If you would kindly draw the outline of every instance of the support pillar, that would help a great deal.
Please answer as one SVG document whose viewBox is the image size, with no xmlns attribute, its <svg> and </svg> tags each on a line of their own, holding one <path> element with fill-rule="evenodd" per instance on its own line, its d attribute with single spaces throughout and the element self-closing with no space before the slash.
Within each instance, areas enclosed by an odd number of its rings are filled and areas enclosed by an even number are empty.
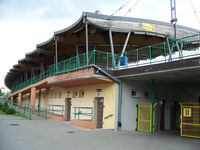
<svg viewBox="0 0 200 150">
<path fill-rule="evenodd" d="M 55 37 L 55 70 L 57 74 L 58 68 L 58 63 L 57 50 L 57 39 Z"/>
<path fill-rule="evenodd" d="M 18 105 L 21 104 L 22 98 L 22 93 L 20 93 L 22 92 L 18 93 Z"/>
<path fill-rule="evenodd" d="M 118 64 L 118 68 L 120 64 L 120 60 L 124 55 L 128 42 L 129 38 L 130 38 L 131 32 L 128 32 L 128 34 L 124 45 L 122 51 Z"/>
<path fill-rule="evenodd" d="M 86 64 L 88 65 L 89 64 L 88 53 L 88 24 L 86 20 L 85 23 L 85 27 L 86 41 Z"/>
<path fill-rule="evenodd" d="M 76 60 L 79 67 L 80 67 L 79 54 L 78 44 L 77 46 L 76 44 L 76 52 L 77 60 Z"/>
<path fill-rule="evenodd" d="M 112 35 L 112 31 L 110 29 L 109 31 L 109 35 L 111 48 L 112 56 L 112 61 L 113 67 L 115 70 L 116 65 L 115 58 L 114 48 Z"/>
<path fill-rule="evenodd" d="M 31 90 L 31 99 L 30 104 L 33 109 L 35 109 L 35 105 L 36 97 L 36 87 L 32 87 Z"/>
<path fill-rule="evenodd" d="M 151 128 L 152 126 L 151 131 L 151 133 L 154 133 L 154 129 L 153 131 L 154 127 L 154 110 L 155 96 L 155 90 L 154 92 L 155 88 L 155 79 L 152 79 L 152 122 L 151 120 L 152 123 Z"/>
</svg>

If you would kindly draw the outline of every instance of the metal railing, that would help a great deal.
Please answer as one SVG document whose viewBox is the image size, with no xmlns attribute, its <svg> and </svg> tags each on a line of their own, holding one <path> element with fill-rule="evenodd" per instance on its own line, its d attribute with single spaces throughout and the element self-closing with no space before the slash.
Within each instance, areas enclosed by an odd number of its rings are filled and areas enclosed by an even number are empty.
<svg viewBox="0 0 200 150">
<path fill-rule="evenodd" d="M 115 54 L 112 58 L 112 53 L 95 50 L 89 52 L 88 55 L 89 61 L 87 65 L 86 60 L 86 54 L 84 53 L 80 54 L 77 56 L 58 62 L 58 66 L 57 73 L 61 73 L 89 65 L 94 64 L 98 66 L 103 68 L 114 69 L 119 69 L 135 67 L 139 66 L 155 64 L 162 63 L 179 60 L 194 57 L 200 56 L 200 34 L 193 35 L 165 42 L 136 49 L 122 53 Z M 56 75 L 56 68 L 55 70 L 56 65 L 52 64 L 45 72 L 38 75 L 19 85 L 12 89 L 12 93 L 23 88 L 40 81 L 48 77 Z M 123 57 L 128 59 L 123 59 L 128 61 L 121 63 Z M 113 65 L 115 60 L 116 67 Z"/>
<path fill-rule="evenodd" d="M 123 66 L 118 65 L 116 69 L 124 68 L 128 68 L 146 65 L 153 64 L 162 63 L 179 60 L 187 58 L 195 57 L 200 56 L 200 34 L 197 34 L 193 35 L 170 41 L 144 47 L 125 52 L 125 53 L 118 53 L 119 59 L 121 55 L 122 56 L 128 58 L 128 59 L 127 63 L 126 61 Z"/>
<path fill-rule="evenodd" d="M 52 104 L 48 105 L 48 113 L 54 115 L 64 115 L 64 105 L 50 105 Z"/>
<path fill-rule="evenodd" d="M 54 68 L 52 67 L 56 65 L 51 65 L 53 66 L 49 66 L 49 69 L 43 73 L 40 74 L 24 82 L 20 84 L 14 88 L 12 89 L 12 93 L 14 93 L 14 92 L 24 88 L 30 85 L 38 82 L 42 80 L 47 78 L 48 77 L 54 76 L 55 74 L 55 66 Z"/>
<path fill-rule="evenodd" d="M 73 113 L 74 117 L 74 119 L 80 119 L 80 116 L 86 116 L 90 118 L 92 122 L 93 120 L 93 107 L 73 107 L 74 111 Z"/>
<path fill-rule="evenodd" d="M 12 108 L 17 112 L 25 116 L 26 118 L 31 119 L 47 119 L 47 109 L 45 108 L 34 106 L 31 105 L 26 103 L 16 103 L 9 101 L 7 101 L 9 106 L 10 107 Z"/>
</svg>

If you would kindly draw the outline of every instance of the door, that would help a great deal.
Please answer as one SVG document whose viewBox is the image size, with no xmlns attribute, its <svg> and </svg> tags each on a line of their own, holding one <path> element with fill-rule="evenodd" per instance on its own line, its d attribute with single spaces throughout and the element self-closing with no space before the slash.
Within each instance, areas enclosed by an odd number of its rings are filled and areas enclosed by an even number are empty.
<svg viewBox="0 0 200 150">
<path fill-rule="evenodd" d="M 103 114 L 104 100 L 103 98 L 97 98 L 97 121 L 96 128 L 102 128 L 103 126 Z"/>
<path fill-rule="evenodd" d="M 161 106 L 160 114 L 161 112 L 160 117 L 160 129 L 161 131 L 164 130 L 164 122 L 165 110 L 164 112 L 165 108 L 164 110 L 165 106 L 165 101 L 162 101 Z"/>
<path fill-rule="evenodd" d="M 65 101 L 65 121 L 70 121 L 71 111 L 71 98 L 66 98 Z"/>
</svg>

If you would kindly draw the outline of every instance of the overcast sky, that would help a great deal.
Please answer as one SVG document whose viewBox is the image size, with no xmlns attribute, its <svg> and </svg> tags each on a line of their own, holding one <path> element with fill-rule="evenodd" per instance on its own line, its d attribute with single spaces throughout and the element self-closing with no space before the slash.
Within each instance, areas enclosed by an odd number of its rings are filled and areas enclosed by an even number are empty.
<svg viewBox="0 0 200 150">
<path fill-rule="evenodd" d="M 32 51 L 36 48 L 36 44 L 43 42 L 49 39 L 53 34 L 56 31 L 67 27 L 76 21 L 81 15 L 83 11 L 94 12 L 99 9 L 102 14 L 110 15 L 120 8 L 130 0 L 0 0 L 0 52 L 1 50 L 0 59 L 0 87 L 5 87 L 4 82 L 4 78 L 7 72 L 11 69 L 13 65 L 17 64 L 18 60 L 24 58 L 26 53 Z M 132 17 L 150 19 L 168 22 L 170 21 L 170 0 L 140 0 L 130 13 L 125 16 Z M 195 16 L 194 11 L 191 6 L 190 0 L 176 0 L 177 8 L 177 12 L 178 24 L 198 29 L 200 30 L 200 25 L 197 20 Z M 131 0 L 122 10 L 115 14 L 116 15 L 124 16 L 128 11 L 138 0 Z M 196 11 L 196 13 L 200 18 L 200 0 L 191 0 Z"/>
</svg>

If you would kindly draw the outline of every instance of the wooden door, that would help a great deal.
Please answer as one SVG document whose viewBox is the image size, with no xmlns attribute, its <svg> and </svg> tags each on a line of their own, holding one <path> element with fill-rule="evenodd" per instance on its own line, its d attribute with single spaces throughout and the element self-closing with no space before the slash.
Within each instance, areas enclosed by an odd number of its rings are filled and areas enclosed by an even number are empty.
<svg viewBox="0 0 200 150">
<path fill-rule="evenodd" d="M 71 111 L 71 98 L 67 98 L 66 100 L 65 98 L 65 121 L 70 121 Z"/>
<path fill-rule="evenodd" d="M 97 98 L 97 121 L 96 128 L 102 128 L 103 126 L 103 114 L 104 100 L 103 98 Z"/>
</svg>

